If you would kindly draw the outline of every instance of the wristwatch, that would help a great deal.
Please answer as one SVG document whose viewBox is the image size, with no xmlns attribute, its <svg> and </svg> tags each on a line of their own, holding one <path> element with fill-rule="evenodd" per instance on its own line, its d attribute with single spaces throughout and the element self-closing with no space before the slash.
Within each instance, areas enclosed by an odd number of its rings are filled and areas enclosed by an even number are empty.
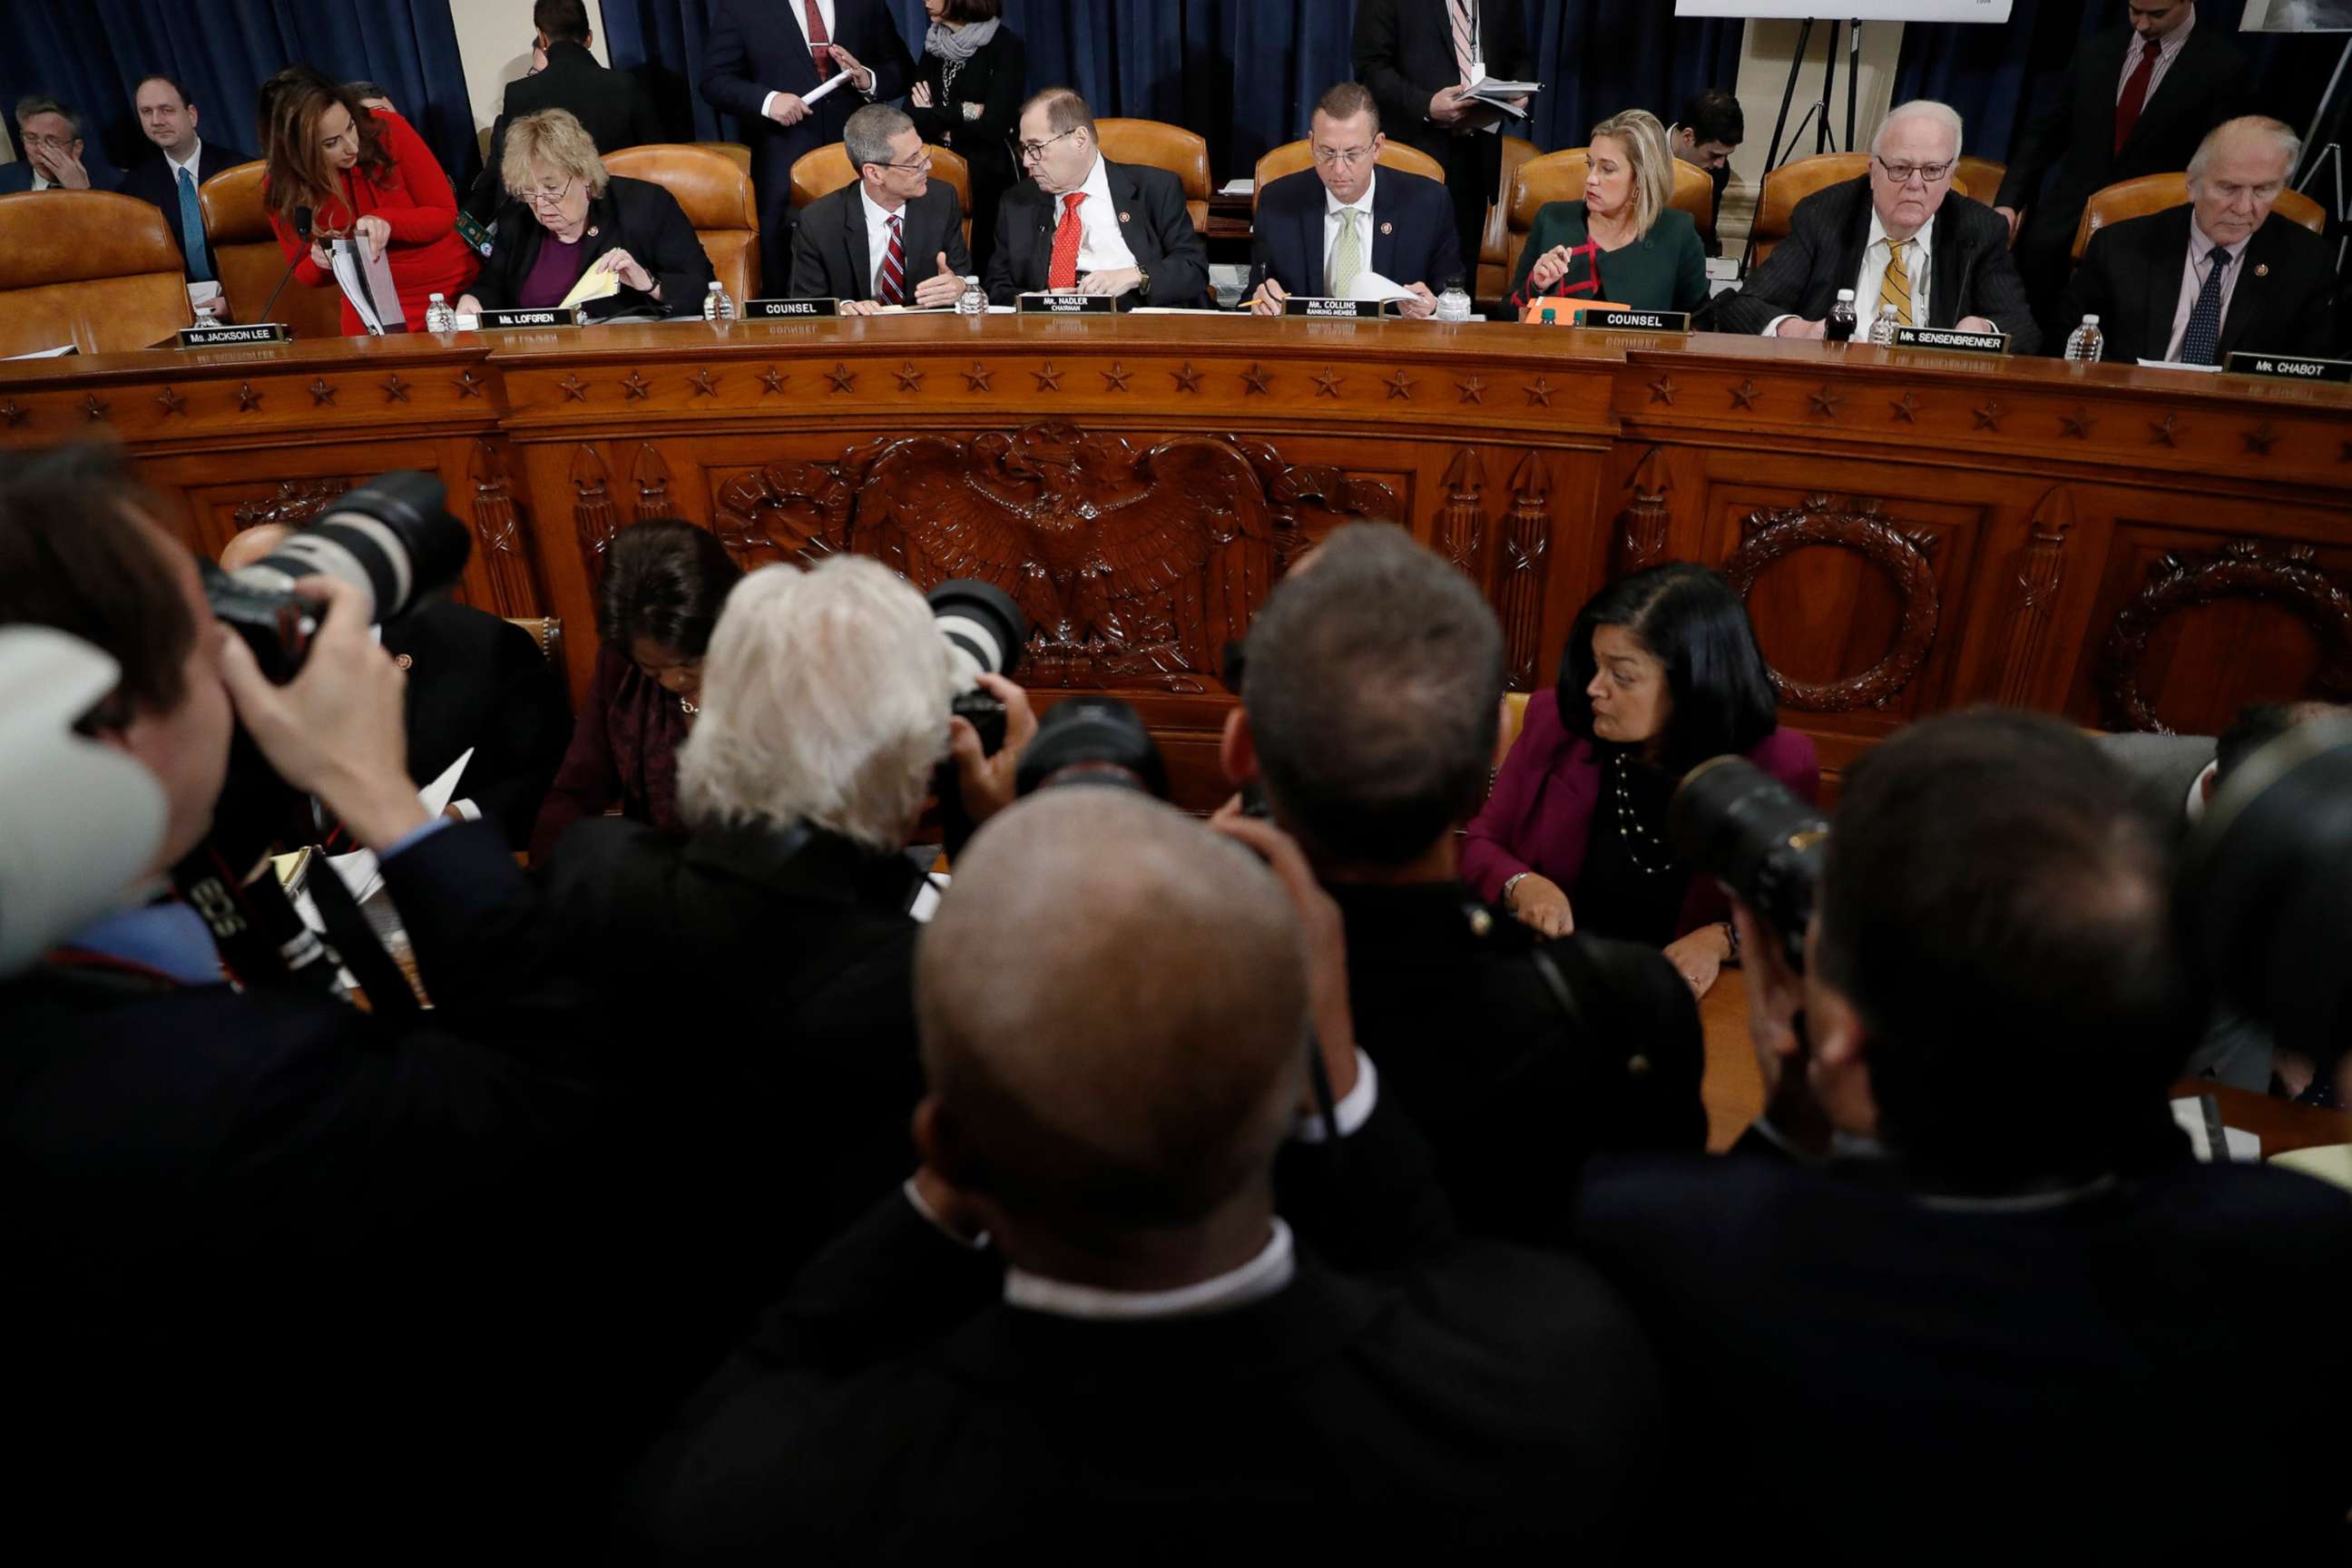
<svg viewBox="0 0 2352 1568">
<path fill-rule="evenodd" d="M 1508 878 L 1501 887 L 1499 901 L 1507 909 L 1512 908 L 1512 897 L 1517 886 L 1533 873 L 1524 870 Z"/>
<path fill-rule="evenodd" d="M 1150 289 L 1150 274 L 1138 262 L 1139 281 L 1137 290 L 1139 297 L 1148 299 Z"/>
</svg>

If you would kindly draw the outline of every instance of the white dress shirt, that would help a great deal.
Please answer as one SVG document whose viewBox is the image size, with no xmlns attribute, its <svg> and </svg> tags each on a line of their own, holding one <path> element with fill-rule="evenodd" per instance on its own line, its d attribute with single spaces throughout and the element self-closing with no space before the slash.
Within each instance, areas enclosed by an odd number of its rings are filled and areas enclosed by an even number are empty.
<svg viewBox="0 0 2352 1568">
<path fill-rule="evenodd" d="M 2196 301 L 2201 292 L 2220 246 L 2205 235 L 2192 212 L 2189 241 L 2170 332 L 2164 359 L 2167 363 L 2179 362 Z M 2244 256 L 2251 244 L 2251 237 L 2234 248 L 2231 265 L 2222 278 L 2221 306 L 2221 323 L 2226 325 L 2238 280 L 2242 275 Z"/>
<path fill-rule="evenodd" d="M 1891 258 L 1891 242 L 1874 204 L 1866 247 L 1855 286 L 1856 341 L 1866 341 L 1878 312 L 1879 299 Z M 1932 278 L 1931 240 L 1933 220 L 1906 243 L 1905 261 L 1911 283 L 1912 325 L 1922 326 L 1928 324 Z M 1775 318 L 1763 329 L 1762 335 L 1774 337 L 1782 322 L 1797 318 L 1790 312 Z"/>
<path fill-rule="evenodd" d="M 173 159 L 166 153 L 166 161 L 171 172 L 171 183 L 176 191 L 180 173 L 184 169 L 200 187 L 204 178 L 199 165 L 203 151 L 201 137 L 193 139 L 189 153 L 184 161 Z M 173 216 L 175 226 L 177 216 L 175 210 Z"/>
<path fill-rule="evenodd" d="M 2179 57 L 2196 24 L 2196 11 L 2193 6 L 2183 23 L 2159 41 L 2159 53 L 2152 69 L 2143 105 L 2152 100 L 2173 63 Z M 2145 54 L 2145 41 L 2135 36 L 2125 52 L 2125 60 L 2117 80 L 2116 98 L 2119 105 L 2131 77 Z"/>
<path fill-rule="evenodd" d="M 860 199 L 865 216 L 870 268 L 868 298 L 879 300 L 883 270 L 888 253 L 891 220 L 895 217 L 900 219 L 902 250 L 904 247 L 904 205 L 896 213 L 882 208 L 874 199 L 861 179 L 859 189 Z M 911 300 L 914 272 L 911 257 L 907 257 L 904 266 L 900 303 Z"/>
<path fill-rule="evenodd" d="M 1079 209 L 1082 237 L 1077 267 L 1081 274 L 1139 267 L 1138 259 L 1124 239 L 1117 208 L 1108 189 L 1106 162 L 1098 153 L 1081 191 L 1085 198 Z M 1063 196 L 1055 196 L 1049 227 L 1057 228 L 1065 207 Z"/>
<path fill-rule="evenodd" d="M 1323 281 L 1327 291 L 1330 285 L 1332 261 L 1341 232 L 1341 214 L 1349 211 L 1357 213 L 1356 224 L 1362 271 L 1370 272 L 1373 233 L 1373 204 L 1377 183 L 1376 172 L 1360 199 L 1353 204 L 1342 204 L 1327 190 L 1327 206 L 1323 254 Z"/>
</svg>

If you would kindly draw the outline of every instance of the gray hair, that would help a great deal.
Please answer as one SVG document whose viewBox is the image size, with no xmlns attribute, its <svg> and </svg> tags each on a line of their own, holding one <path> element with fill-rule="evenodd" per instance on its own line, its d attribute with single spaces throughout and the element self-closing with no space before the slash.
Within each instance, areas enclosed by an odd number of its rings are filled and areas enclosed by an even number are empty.
<svg viewBox="0 0 2352 1568">
<path fill-rule="evenodd" d="M 2251 115 L 2227 121 L 2208 133 L 2188 163 L 2187 174 L 2191 185 L 2200 185 L 2210 161 L 2224 142 L 2242 136 L 2263 135 L 2273 139 L 2279 152 L 2284 154 L 2289 177 L 2300 163 L 2304 144 L 2297 133 L 2286 123 L 2265 116 Z"/>
<path fill-rule="evenodd" d="M 1898 123 L 1907 119 L 1919 118 L 1933 120 L 1949 132 L 1952 146 L 1951 158 L 1956 161 L 1960 156 L 1964 143 L 1964 121 L 1959 113 L 1950 106 L 1940 101 L 1922 99 L 1908 101 L 1891 110 L 1873 137 L 1872 154 L 1878 155 L 1888 134 Z"/>
<path fill-rule="evenodd" d="M 869 164 L 887 165 L 895 162 L 888 142 L 899 134 L 917 129 L 911 118 L 899 110 L 884 104 L 871 104 L 854 111 L 844 127 L 844 140 L 854 172 L 862 177 L 863 169 Z"/>
<path fill-rule="evenodd" d="M 79 115 L 53 98 L 39 94 L 28 94 L 19 99 L 14 108 L 14 119 L 20 127 L 29 119 L 41 114 L 57 114 L 67 121 L 76 140 L 83 138 L 83 126 Z"/>
<path fill-rule="evenodd" d="M 882 564 L 866 557 L 841 554 L 809 571 L 781 563 L 747 575 L 730 594 L 705 655 L 698 719 L 678 758 L 680 815 L 691 827 L 758 820 L 783 826 L 802 818 L 877 851 L 899 847 L 919 812 L 934 766 L 947 752 L 951 700 L 958 686 L 949 649 L 921 595 Z"/>
</svg>

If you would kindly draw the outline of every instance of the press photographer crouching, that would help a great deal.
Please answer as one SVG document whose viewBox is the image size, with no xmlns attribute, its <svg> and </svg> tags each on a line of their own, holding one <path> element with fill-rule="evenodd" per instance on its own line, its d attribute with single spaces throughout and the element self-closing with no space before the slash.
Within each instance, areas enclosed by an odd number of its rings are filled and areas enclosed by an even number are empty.
<svg viewBox="0 0 2352 1568">
<path fill-rule="evenodd" d="M 1826 1167 L 1770 1158 L 1596 1163 L 1577 1192 L 1579 1243 L 1632 1297 L 1664 1364 L 1685 1466 L 1736 1453 L 1708 1509 L 1679 1521 L 1699 1547 L 1732 1548 L 1765 1517 L 1818 1562 L 1989 1562 L 2031 1539 L 2036 1557 L 2147 1562 L 2327 1556 L 2345 1529 L 2352 1434 L 2307 1417 L 2352 1400 L 2352 1342 L 2331 1332 L 2299 1337 L 2293 1377 L 2217 1374 L 2325 1303 L 2352 1300 L 2352 1209 L 2340 1192 L 2284 1170 L 2194 1163 L 2167 1114 L 2166 1092 L 2205 1016 L 2173 929 L 2167 857 L 2126 775 L 2077 731 L 2045 716 L 1990 710 L 1926 720 L 1895 733 L 1853 769 L 1827 841 L 1792 796 L 1728 790 L 1754 829 L 1702 821 L 1682 841 L 1737 892 L 1758 1043 L 1838 1142 Z M 1714 769 L 1684 787 L 1711 791 Z"/>
<path fill-rule="evenodd" d="M 572 1496 L 599 1462 L 600 1408 L 556 1375 L 603 1327 L 594 1301 L 551 1307 L 576 1288 L 577 1243 L 565 1202 L 597 1105 L 572 1068 L 593 1029 L 552 997 L 480 980 L 503 969 L 503 947 L 448 942 L 452 923 L 492 927 L 529 908 L 529 890 L 492 826 L 430 819 L 404 768 L 401 673 L 370 637 L 369 616 L 425 584 L 427 553 L 463 562 L 464 531 L 435 506 L 377 535 L 370 587 L 318 577 L 295 584 L 317 624 L 290 614 L 260 639 L 283 664 L 275 685 L 247 642 L 215 619 L 194 558 L 157 524 L 158 509 L 109 451 L 71 448 L 0 459 L 0 627 L 56 627 L 115 662 L 120 680 L 37 742 L 57 756 L 92 747 L 135 762 L 163 797 L 162 829 L 118 887 L 78 889 L 108 912 L 47 941 L 24 929 L 81 867 L 43 860 L 53 840 L 25 824 L 71 818 L 78 801 L 40 797 L 79 776 L 64 763 L 0 800 L 0 929 L 37 958 L 0 983 L 1 1239 L 16 1285 L 5 1293 L 6 1415 L 18 1518 L 52 1523 L 82 1552 L 231 1539 L 254 1561 L 304 1544 L 331 1555 L 354 1527 L 374 1550 L 464 1527 L 468 1539 L 504 1541 L 520 1519 L 581 1518 Z M 382 862 L 426 979 L 499 997 L 496 1008 L 444 1010 L 405 1028 L 249 966 L 247 990 L 229 985 L 205 917 L 170 897 L 165 873 L 181 863 L 251 863 L 248 849 L 213 851 L 236 727 L 284 786 L 317 795 Z M 206 883 L 212 926 L 235 937 L 247 893 L 228 879 Z M 14 710 L 48 699 L 19 686 L 1 698 Z"/>
</svg>

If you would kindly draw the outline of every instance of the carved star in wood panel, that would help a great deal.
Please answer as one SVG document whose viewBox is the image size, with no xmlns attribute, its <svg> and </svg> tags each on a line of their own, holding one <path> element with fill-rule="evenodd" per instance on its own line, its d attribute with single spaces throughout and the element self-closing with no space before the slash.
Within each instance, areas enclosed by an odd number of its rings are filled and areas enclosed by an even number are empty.
<svg viewBox="0 0 2352 1568">
<path fill-rule="evenodd" d="M 2265 423 L 2253 429 L 2241 434 L 2247 454 L 2268 457 L 2280 437 Z"/>
<path fill-rule="evenodd" d="M 323 377 L 315 378 L 309 390 L 314 400 L 314 406 L 333 406 L 339 388 L 327 382 Z"/>
<path fill-rule="evenodd" d="M 646 400 L 649 397 L 651 384 L 639 372 L 633 370 L 623 384 L 625 399 L 630 400 Z"/>
<path fill-rule="evenodd" d="M 385 395 L 387 404 L 394 403 L 406 404 L 410 402 L 410 384 L 406 384 L 395 373 L 390 374 L 381 385 Z"/>
<path fill-rule="evenodd" d="M 1202 374 L 1190 364 L 1189 360 L 1180 370 L 1170 373 L 1178 391 L 1195 395 L 1199 394 Z"/>
<path fill-rule="evenodd" d="M 1846 399 L 1837 395 L 1830 386 L 1824 385 L 1809 395 L 1809 401 L 1814 412 L 1821 416 L 1826 418 L 1834 418 Z"/>
<path fill-rule="evenodd" d="M 2179 432 L 2177 413 L 2168 412 L 2162 421 L 2149 421 L 2148 426 L 2151 432 L 2151 443 L 2169 448 L 2177 447 Z"/>
<path fill-rule="evenodd" d="M 1125 370 L 1122 364 L 1116 363 L 1109 370 L 1097 372 L 1105 382 L 1105 392 L 1128 393 L 1130 374 Z"/>
<path fill-rule="evenodd" d="M 588 386 L 575 374 L 568 374 L 559 385 L 568 401 L 585 402 Z"/>
<path fill-rule="evenodd" d="M 982 362 L 974 362 L 967 371 L 962 373 L 970 392 L 992 392 L 992 373 Z"/>
<path fill-rule="evenodd" d="M 893 373 L 902 392 L 919 393 L 925 374 L 910 361 L 905 362 Z"/>
<path fill-rule="evenodd" d="M 1464 405 L 1483 405 L 1485 385 L 1482 379 L 1474 375 L 1456 384 L 1460 403 Z"/>
<path fill-rule="evenodd" d="M 1411 400 L 1412 388 L 1415 384 L 1402 369 L 1398 369 L 1386 381 L 1390 400 Z"/>
<path fill-rule="evenodd" d="M 691 395 L 697 396 L 717 396 L 717 379 L 709 369 L 697 370 L 691 380 Z"/>
<path fill-rule="evenodd" d="M 779 372 L 771 364 L 759 378 L 763 389 L 761 396 L 772 394 L 781 395 L 789 378 L 786 374 Z"/>
<path fill-rule="evenodd" d="M 1339 388 L 1343 379 L 1328 363 L 1313 380 L 1318 389 L 1317 396 L 1326 396 L 1336 399 L 1339 396 Z"/>
<path fill-rule="evenodd" d="M 0 421 L 4 421 L 7 428 L 15 428 L 29 416 L 29 412 L 11 400 L 5 403 L 0 403 Z M 2352 443 L 2347 443 L 2347 448 L 2352 448 Z"/>
<path fill-rule="evenodd" d="M 1990 430 L 1998 433 L 2000 429 L 2000 420 L 2004 416 L 2006 410 L 1995 401 L 1989 400 L 1986 405 L 1972 410 L 1973 430 Z"/>
<path fill-rule="evenodd" d="M 167 384 L 158 394 L 155 400 L 163 409 L 165 417 L 184 414 L 186 400 Z"/>
<path fill-rule="evenodd" d="M 1049 390 L 1057 392 L 1061 390 L 1061 380 L 1063 374 L 1048 360 L 1041 369 L 1031 373 L 1036 384 L 1035 390 L 1042 392 Z"/>
<path fill-rule="evenodd" d="M 86 396 L 85 410 L 89 422 L 99 422 L 108 419 L 110 416 L 110 405 L 91 394 Z"/>
<path fill-rule="evenodd" d="M 1904 423 L 1916 425 L 1917 402 L 1912 393 L 1907 389 L 1898 400 L 1890 400 L 1891 418 Z"/>
<path fill-rule="evenodd" d="M 238 406 L 239 412 L 257 411 L 262 404 L 264 395 L 254 390 L 248 383 L 241 383 L 237 390 Z"/>
<path fill-rule="evenodd" d="M 845 363 L 838 362 L 834 368 L 824 373 L 834 394 L 845 394 L 854 391 L 856 375 L 846 367 Z"/>
<path fill-rule="evenodd" d="M 1546 378 L 1540 377 L 1523 389 L 1530 407 L 1539 405 L 1549 408 L 1552 406 L 1552 397 L 1557 389 L 1552 386 Z"/>
<path fill-rule="evenodd" d="M 1679 388 L 1668 374 L 1662 374 L 1658 378 L 1648 384 L 1651 404 L 1655 405 L 1662 404 L 1672 407 L 1676 403 Z"/>
<path fill-rule="evenodd" d="M 1271 381 L 1271 374 L 1263 371 L 1259 364 L 1254 363 L 1250 370 L 1244 374 L 1243 379 L 1245 384 L 1245 395 L 1264 395 L 1268 394 Z"/>
<path fill-rule="evenodd" d="M 2086 440 L 2095 421 L 2085 405 L 2080 406 L 2073 413 L 2060 416 L 2063 437 Z"/>
<path fill-rule="evenodd" d="M 462 397 L 482 397 L 483 382 L 470 368 L 460 373 L 456 384 Z"/>
<path fill-rule="evenodd" d="M 1736 407 L 1742 410 L 1754 411 L 1762 392 L 1751 379 L 1746 379 L 1738 387 L 1730 389 L 1730 395 Z"/>
</svg>

